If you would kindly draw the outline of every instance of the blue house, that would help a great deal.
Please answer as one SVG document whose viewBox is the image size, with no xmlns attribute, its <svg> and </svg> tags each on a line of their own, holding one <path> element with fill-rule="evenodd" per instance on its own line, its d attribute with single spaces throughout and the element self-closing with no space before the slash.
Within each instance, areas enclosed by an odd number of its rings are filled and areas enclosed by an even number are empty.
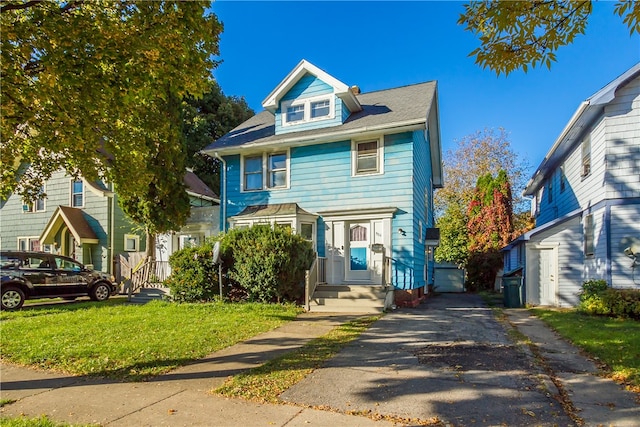
<svg viewBox="0 0 640 427">
<path fill-rule="evenodd" d="M 595 279 L 605 280 L 612 287 L 634 289 L 640 288 L 640 180 L 640 62 L 628 70 L 581 103 L 526 186 L 524 194 L 532 198 L 532 213 L 536 221 L 536 228 L 524 234 L 503 249 L 505 272 L 521 276 L 524 284 L 524 302 L 534 305 L 575 307 L 584 281 Z"/>
<path fill-rule="evenodd" d="M 221 190 L 221 228 L 248 226 L 258 223 L 269 223 L 288 227 L 313 243 L 318 257 L 311 275 L 315 290 L 311 296 L 310 311 L 378 311 L 393 305 L 416 305 L 424 296 L 430 276 L 426 231 L 433 226 L 433 190 L 442 186 L 442 170 L 437 93 L 437 85 L 435 81 L 361 94 L 358 86 L 348 86 L 304 59 L 278 84 L 262 103 L 265 109 L 207 147 L 204 152 L 221 160 L 224 165 Z"/>
</svg>

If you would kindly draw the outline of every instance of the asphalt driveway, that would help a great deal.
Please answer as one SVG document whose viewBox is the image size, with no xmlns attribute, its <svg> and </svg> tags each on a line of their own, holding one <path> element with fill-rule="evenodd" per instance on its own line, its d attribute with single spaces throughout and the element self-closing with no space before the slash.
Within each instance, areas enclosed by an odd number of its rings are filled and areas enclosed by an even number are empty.
<svg viewBox="0 0 640 427">
<path fill-rule="evenodd" d="M 553 395 L 549 381 L 545 381 L 532 356 L 509 340 L 506 327 L 500 324 L 478 296 L 463 294 L 445 294 L 434 297 L 415 309 L 401 309 L 387 315 L 326 365 L 280 396 L 290 403 L 313 406 L 326 406 L 343 411 L 357 413 L 375 413 L 385 416 L 391 415 L 420 422 L 437 420 L 455 425 L 507 425 L 511 426 L 548 425 L 575 425 L 573 421 Z"/>
</svg>

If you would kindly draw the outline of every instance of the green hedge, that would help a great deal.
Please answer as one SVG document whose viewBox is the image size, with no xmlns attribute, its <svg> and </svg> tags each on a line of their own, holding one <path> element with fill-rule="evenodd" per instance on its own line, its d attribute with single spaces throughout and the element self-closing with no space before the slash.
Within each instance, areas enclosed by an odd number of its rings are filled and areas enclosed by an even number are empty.
<svg viewBox="0 0 640 427">
<path fill-rule="evenodd" d="M 218 268 L 212 264 L 213 247 L 216 241 L 220 240 L 220 254 L 222 259 L 224 288 L 223 294 L 226 299 L 234 301 L 243 300 L 269 302 L 299 301 L 304 294 L 304 282 L 305 272 L 311 265 L 315 256 L 311 243 L 292 233 L 289 228 L 259 225 L 249 228 L 235 229 L 206 242 L 200 246 L 179 250 L 170 256 L 169 261 L 172 268 L 172 275 L 164 283 L 170 288 L 173 300 L 180 302 L 198 302 L 215 300 L 219 295 Z"/>
<path fill-rule="evenodd" d="M 225 259 L 229 278 L 237 282 L 246 292 L 250 301 L 272 302 L 299 301 L 304 294 L 304 284 L 305 272 L 311 265 L 315 256 L 311 242 L 305 240 L 298 235 L 292 233 L 290 228 L 266 225 L 256 225 L 250 228 L 234 229 L 230 230 L 222 239 L 222 252 Z"/>
<path fill-rule="evenodd" d="M 199 246 L 184 248 L 173 253 L 169 258 L 169 263 L 173 272 L 165 282 L 165 285 L 170 288 L 172 300 L 179 302 L 204 302 L 214 300 L 219 293 L 218 275 L 218 271 L 217 267 L 213 265 L 212 260 L 213 246 L 214 242 L 208 241 Z"/>
<path fill-rule="evenodd" d="M 605 280 L 591 280 L 584 282 L 580 298 L 579 311 L 589 314 L 598 315 L 603 315 L 613 317 L 624 317 L 636 319 L 640 319 L 640 290 L 630 289 L 617 289 L 609 288 Z"/>
</svg>

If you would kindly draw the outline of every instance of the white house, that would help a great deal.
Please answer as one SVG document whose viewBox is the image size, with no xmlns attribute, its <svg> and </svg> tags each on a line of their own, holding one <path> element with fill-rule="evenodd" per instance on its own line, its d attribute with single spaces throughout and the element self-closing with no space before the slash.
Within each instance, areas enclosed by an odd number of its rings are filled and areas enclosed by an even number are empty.
<svg viewBox="0 0 640 427">
<path fill-rule="evenodd" d="M 525 302 L 533 305 L 572 306 L 577 305 L 583 281 L 601 278 L 614 288 L 640 288 L 640 62 L 611 82 L 581 104 L 527 184 L 524 195 L 532 198 L 532 212 L 536 221 L 536 228 L 524 234 L 503 249 L 506 275 L 521 275 L 524 279 Z"/>
</svg>

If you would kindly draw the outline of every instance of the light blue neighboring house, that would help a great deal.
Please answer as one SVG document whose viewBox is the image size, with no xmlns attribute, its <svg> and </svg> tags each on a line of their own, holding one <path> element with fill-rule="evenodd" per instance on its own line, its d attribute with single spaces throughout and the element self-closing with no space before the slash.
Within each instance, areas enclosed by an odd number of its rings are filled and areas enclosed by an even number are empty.
<svg viewBox="0 0 640 427">
<path fill-rule="evenodd" d="M 424 296 L 432 277 L 426 239 L 427 229 L 434 228 L 433 205 L 433 190 L 442 186 L 442 169 L 437 92 L 435 81 L 361 94 L 357 86 L 348 86 L 304 59 L 274 89 L 262 103 L 265 109 L 204 149 L 205 153 L 221 159 L 224 164 L 221 191 L 221 227 L 241 227 L 261 223 L 280 224 L 312 241 L 317 253 L 317 284 L 311 303 L 311 311 L 378 311 L 395 305 L 417 305 Z"/>
<path fill-rule="evenodd" d="M 534 305 L 555 306 L 577 306 L 583 281 L 601 278 L 614 288 L 640 289 L 640 62 L 608 84 L 580 105 L 526 186 L 524 194 L 532 198 L 532 212 L 536 221 L 536 228 L 522 235 L 504 249 L 504 269 L 507 275 L 523 276 L 524 290 L 524 302 Z"/>
</svg>

